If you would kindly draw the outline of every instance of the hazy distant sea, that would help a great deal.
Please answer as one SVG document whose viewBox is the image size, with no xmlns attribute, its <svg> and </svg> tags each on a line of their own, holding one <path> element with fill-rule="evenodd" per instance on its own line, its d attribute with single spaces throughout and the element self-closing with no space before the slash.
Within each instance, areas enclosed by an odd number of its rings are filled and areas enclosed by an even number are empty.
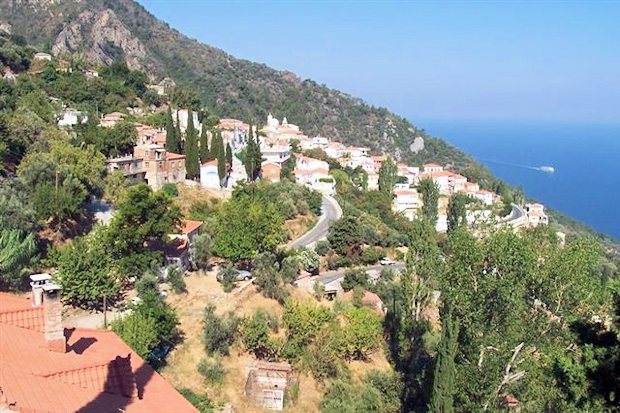
<svg viewBox="0 0 620 413">
<path fill-rule="evenodd" d="M 620 240 L 620 124 L 555 123 L 503 121 L 445 121 L 413 119 L 413 123 L 425 129 L 429 134 L 442 138 L 473 156 L 486 165 L 499 177 L 511 184 L 523 187 L 527 195 L 584 223 L 601 232 Z M 556 173 L 550 174 L 534 169 L 544 165 L 553 166 Z"/>
</svg>

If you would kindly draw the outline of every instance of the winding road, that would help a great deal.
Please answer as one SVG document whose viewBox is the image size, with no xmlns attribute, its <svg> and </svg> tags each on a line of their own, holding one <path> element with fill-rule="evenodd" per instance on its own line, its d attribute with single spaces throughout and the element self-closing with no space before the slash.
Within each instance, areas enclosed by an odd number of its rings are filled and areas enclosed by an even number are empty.
<svg viewBox="0 0 620 413">
<path fill-rule="evenodd" d="M 515 228 L 519 228 L 519 227 L 527 225 L 527 215 L 525 211 L 521 206 L 516 204 L 512 204 L 512 209 L 510 214 L 497 222 L 498 225 L 502 225 L 506 224 L 510 225 Z"/>
<path fill-rule="evenodd" d="M 322 213 L 318 221 L 312 229 L 300 237 L 286 244 L 290 248 L 311 247 L 319 240 L 326 238 L 331 223 L 339 219 L 342 215 L 342 210 L 335 199 L 329 195 L 323 194 Z"/>
</svg>

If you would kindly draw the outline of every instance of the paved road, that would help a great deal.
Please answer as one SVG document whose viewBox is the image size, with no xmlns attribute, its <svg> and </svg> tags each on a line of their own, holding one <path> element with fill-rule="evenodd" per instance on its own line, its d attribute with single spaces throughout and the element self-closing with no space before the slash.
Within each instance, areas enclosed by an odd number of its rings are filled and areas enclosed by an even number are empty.
<svg viewBox="0 0 620 413">
<path fill-rule="evenodd" d="M 332 197 L 328 195 L 323 195 L 322 212 L 323 212 L 315 226 L 309 231 L 295 240 L 289 242 L 288 247 L 292 248 L 309 247 L 313 246 L 319 240 L 326 238 L 330 224 L 342 216 L 342 211 L 336 200 Z"/>
<path fill-rule="evenodd" d="M 516 204 L 512 204 L 512 209 L 510 215 L 507 216 L 498 221 L 498 224 L 502 225 L 503 224 L 516 225 L 520 225 L 520 221 L 523 220 L 526 215 L 525 210 L 520 206 Z"/>
</svg>

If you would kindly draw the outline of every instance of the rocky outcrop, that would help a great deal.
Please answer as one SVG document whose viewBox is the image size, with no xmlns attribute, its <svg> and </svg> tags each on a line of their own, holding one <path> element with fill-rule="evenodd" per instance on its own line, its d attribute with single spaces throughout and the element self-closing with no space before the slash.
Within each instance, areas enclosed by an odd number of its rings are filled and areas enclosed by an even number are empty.
<svg viewBox="0 0 620 413">
<path fill-rule="evenodd" d="M 108 9 L 96 13 L 91 11 L 84 11 L 72 22 L 66 25 L 57 36 L 51 51 L 56 56 L 65 54 L 82 53 L 87 60 L 99 64 L 108 64 L 120 58 L 124 60 L 130 68 L 145 71 L 146 49 L 143 43 L 132 35 L 131 31 L 121 22 L 112 10 Z"/>
</svg>

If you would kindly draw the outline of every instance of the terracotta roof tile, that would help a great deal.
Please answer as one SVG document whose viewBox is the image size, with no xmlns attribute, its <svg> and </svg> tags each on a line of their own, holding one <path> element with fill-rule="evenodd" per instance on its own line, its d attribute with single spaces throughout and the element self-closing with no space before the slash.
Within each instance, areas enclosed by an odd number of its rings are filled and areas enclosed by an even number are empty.
<svg viewBox="0 0 620 413">
<path fill-rule="evenodd" d="M 14 405 L 14 409 L 23 413 L 88 412 L 108 412 L 112 411 L 139 412 L 197 412 L 193 407 L 147 364 L 112 332 L 89 329 L 64 329 L 67 340 L 67 353 L 59 353 L 48 350 L 43 334 L 39 331 L 23 328 L 12 323 L 19 320 L 31 319 L 29 315 L 15 316 L 21 301 L 21 311 L 27 314 L 43 313 L 39 308 L 33 309 L 27 297 L 10 297 L 6 294 L 0 294 L 0 311 L 5 318 L 0 318 L 0 386 L 8 403 Z"/>
<path fill-rule="evenodd" d="M 203 222 L 201 221 L 188 220 L 184 220 L 183 223 L 184 225 L 182 229 L 182 233 L 184 234 L 188 234 L 198 229 L 202 226 Z"/>
</svg>

